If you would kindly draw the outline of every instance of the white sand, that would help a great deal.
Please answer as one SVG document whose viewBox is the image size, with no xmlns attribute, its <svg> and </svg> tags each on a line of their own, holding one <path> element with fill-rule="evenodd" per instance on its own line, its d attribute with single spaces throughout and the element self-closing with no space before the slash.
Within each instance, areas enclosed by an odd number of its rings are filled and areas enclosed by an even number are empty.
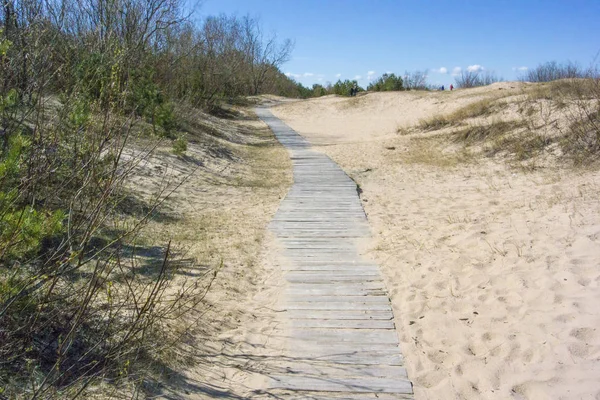
<svg viewBox="0 0 600 400">
<path fill-rule="evenodd" d="M 397 328 L 417 399 L 600 399 L 600 174 L 593 170 L 576 172 L 568 169 L 549 168 L 528 172 L 506 166 L 501 160 L 480 157 L 470 163 L 415 163 L 413 154 L 431 155 L 397 132 L 398 127 L 408 128 L 424 117 L 452 111 L 472 101 L 497 94 L 499 90 L 522 90 L 517 83 L 504 83 L 481 89 L 440 93 L 377 93 L 351 99 L 332 97 L 285 104 L 273 109 L 275 115 L 317 144 L 349 173 L 361 186 L 363 203 L 373 229 L 374 238 L 368 251 L 382 266 L 397 319 Z"/>
</svg>

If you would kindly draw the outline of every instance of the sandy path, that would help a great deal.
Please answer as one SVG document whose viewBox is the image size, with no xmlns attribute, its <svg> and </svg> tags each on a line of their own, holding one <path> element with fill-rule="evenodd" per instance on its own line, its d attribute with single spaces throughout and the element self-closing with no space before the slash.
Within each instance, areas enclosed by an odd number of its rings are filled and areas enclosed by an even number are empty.
<svg viewBox="0 0 600 400">
<path fill-rule="evenodd" d="M 470 163 L 442 163 L 435 159 L 414 159 L 425 153 L 417 151 L 409 138 L 397 134 L 398 128 L 410 127 L 422 118 L 454 110 L 468 103 L 518 84 L 506 83 L 488 88 L 450 93 L 381 93 L 352 99 L 330 98 L 283 105 L 274 109 L 273 113 L 312 142 L 323 144 L 322 149 L 361 185 L 363 203 L 375 235 L 369 253 L 382 267 L 391 296 L 409 376 L 413 379 L 416 399 L 574 399 L 600 399 L 600 271 L 597 264 L 600 251 L 600 174 L 596 171 L 567 171 L 558 167 L 525 172 L 513 169 L 493 159 L 474 160 Z"/>
</svg>

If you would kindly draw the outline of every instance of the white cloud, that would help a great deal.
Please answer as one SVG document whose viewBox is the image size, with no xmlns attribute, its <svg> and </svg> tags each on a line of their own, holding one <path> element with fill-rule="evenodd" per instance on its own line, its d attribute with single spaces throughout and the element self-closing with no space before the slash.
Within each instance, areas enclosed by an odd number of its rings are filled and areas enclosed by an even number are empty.
<svg viewBox="0 0 600 400">
<path fill-rule="evenodd" d="M 528 67 L 524 66 L 520 66 L 522 67 L 513 67 L 512 70 L 515 71 L 527 71 L 528 69 Z"/>
<path fill-rule="evenodd" d="M 441 74 L 446 74 L 448 73 L 448 69 L 445 67 L 441 67 L 438 69 L 433 71 L 439 72 Z"/>
<path fill-rule="evenodd" d="M 467 71 L 472 72 L 480 72 L 484 70 L 484 67 L 480 65 L 476 64 L 467 67 Z"/>
<path fill-rule="evenodd" d="M 310 77 L 314 76 L 314 73 L 306 72 L 302 75 L 305 77 Z"/>
<path fill-rule="evenodd" d="M 286 72 L 285 74 L 286 76 L 294 79 L 298 79 L 302 77 L 302 75 L 301 74 L 297 74 L 289 72 Z"/>
<path fill-rule="evenodd" d="M 452 71 L 452 75 L 455 76 L 460 75 L 462 71 L 462 68 L 460 67 L 454 67 Z"/>
<path fill-rule="evenodd" d="M 335 75 L 336 78 L 340 78 L 342 75 L 343 74 L 339 73 Z"/>
<path fill-rule="evenodd" d="M 372 70 L 367 72 L 367 78 L 370 82 L 374 77 L 376 72 Z"/>
<path fill-rule="evenodd" d="M 363 78 L 362 77 L 361 75 L 355 75 L 353 79 L 355 80 L 359 80 Z"/>
</svg>

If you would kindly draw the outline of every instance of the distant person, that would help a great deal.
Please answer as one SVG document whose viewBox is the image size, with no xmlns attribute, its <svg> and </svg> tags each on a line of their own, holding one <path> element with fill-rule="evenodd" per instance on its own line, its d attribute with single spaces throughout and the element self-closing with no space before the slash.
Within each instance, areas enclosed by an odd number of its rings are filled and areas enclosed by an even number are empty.
<svg viewBox="0 0 600 400">
<path fill-rule="evenodd" d="M 441 91 L 444 91 L 445 89 L 443 84 L 441 87 Z"/>
<path fill-rule="evenodd" d="M 454 87 L 453 86 L 451 83 L 450 87 L 450 91 L 452 91 Z"/>
</svg>

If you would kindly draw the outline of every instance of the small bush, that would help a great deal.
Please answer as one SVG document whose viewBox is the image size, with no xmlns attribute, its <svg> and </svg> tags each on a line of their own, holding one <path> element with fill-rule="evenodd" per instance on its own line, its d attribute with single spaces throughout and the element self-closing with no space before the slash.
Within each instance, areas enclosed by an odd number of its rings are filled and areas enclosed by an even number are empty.
<svg viewBox="0 0 600 400">
<path fill-rule="evenodd" d="M 177 128 L 175 112 L 173 105 L 170 103 L 165 103 L 155 108 L 152 121 L 154 126 L 160 127 L 162 130 L 159 131 L 159 136 L 170 138 L 172 138 L 175 130 Z"/>
<path fill-rule="evenodd" d="M 173 153 L 179 156 L 183 155 L 187 150 L 188 149 L 187 144 L 187 140 L 186 142 L 185 138 L 180 137 L 173 142 Z"/>
</svg>

